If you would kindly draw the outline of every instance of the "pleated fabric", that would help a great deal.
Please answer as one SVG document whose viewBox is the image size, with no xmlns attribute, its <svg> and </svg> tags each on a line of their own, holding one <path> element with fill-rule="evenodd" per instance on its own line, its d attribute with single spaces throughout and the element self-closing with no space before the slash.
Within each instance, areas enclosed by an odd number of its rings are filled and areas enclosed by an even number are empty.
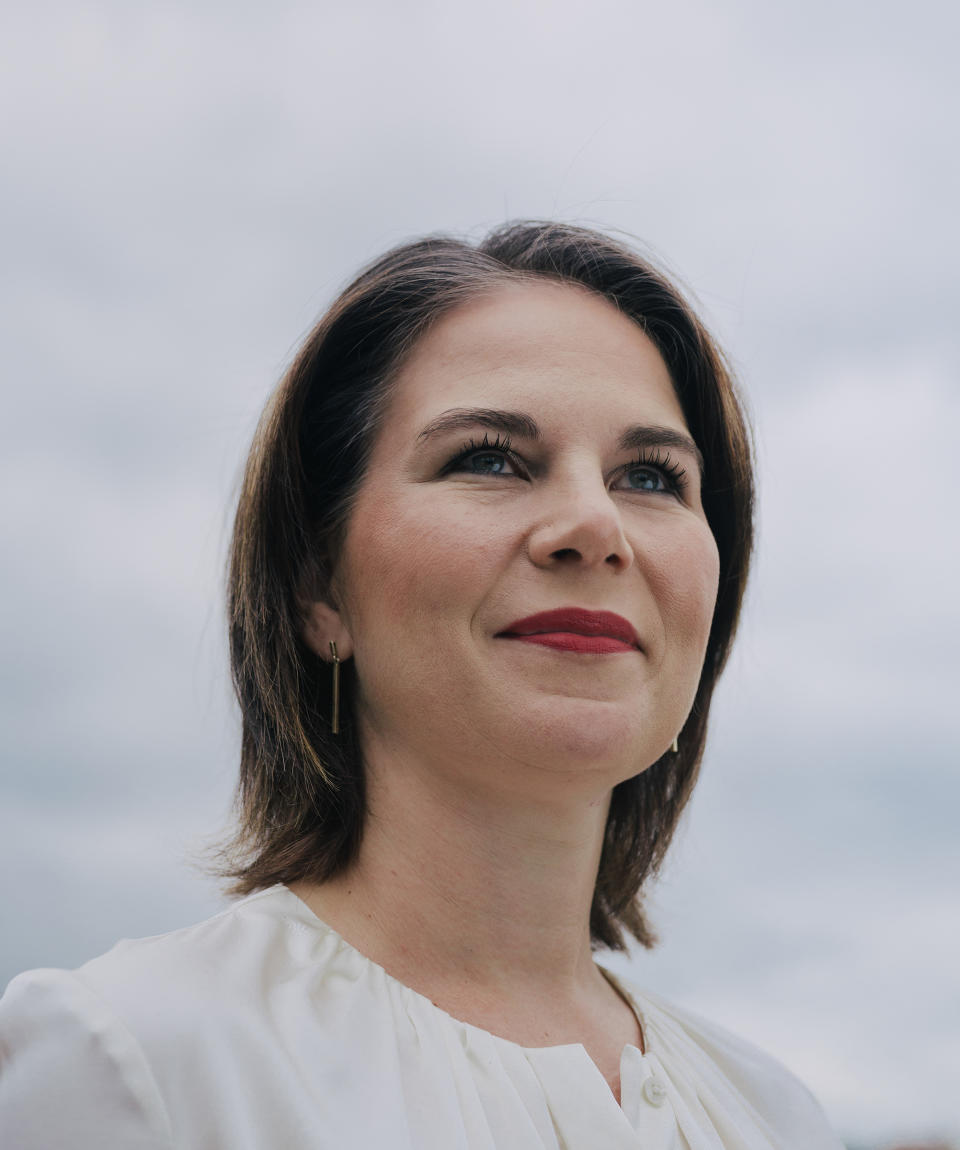
<svg viewBox="0 0 960 1150">
<path fill-rule="evenodd" d="M 844 1150 L 812 1096 L 784 1067 L 746 1042 L 609 974 L 639 1015 L 647 1050 L 626 1045 L 621 1058 L 621 1105 L 617 1103 L 598 1068 L 579 1044 L 529 1049 L 457 1020 L 351 947 L 283 885 L 243 899 L 207 922 L 153 938 L 123 942 L 75 971 L 35 970 L 15 978 L 0 1003 L 0 1147 L 23 1150 L 353 1150 L 779 1150 Z"/>
</svg>

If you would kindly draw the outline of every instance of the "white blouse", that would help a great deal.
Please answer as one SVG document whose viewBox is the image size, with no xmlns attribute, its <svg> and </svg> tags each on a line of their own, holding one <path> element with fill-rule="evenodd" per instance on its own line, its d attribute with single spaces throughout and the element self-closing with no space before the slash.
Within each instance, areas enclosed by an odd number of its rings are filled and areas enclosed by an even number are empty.
<svg viewBox="0 0 960 1150">
<path fill-rule="evenodd" d="M 647 1051 L 626 1045 L 621 1058 L 621 1106 L 581 1044 L 528 1049 L 455 1019 L 351 947 L 283 885 L 244 899 L 204 923 L 156 937 L 122 943 L 75 971 L 35 970 L 13 979 L 0 1003 L 0 1147 L 9 1150 L 480 1150 L 843 1150 L 812 1095 L 786 1069 L 747 1042 L 611 977 L 639 1015 Z"/>
</svg>

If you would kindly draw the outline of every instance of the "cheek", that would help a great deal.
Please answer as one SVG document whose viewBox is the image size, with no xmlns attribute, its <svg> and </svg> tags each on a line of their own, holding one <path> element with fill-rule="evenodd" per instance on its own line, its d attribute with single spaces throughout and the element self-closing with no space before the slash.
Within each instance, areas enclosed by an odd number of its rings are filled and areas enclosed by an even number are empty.
<svg viewBox="0 0 960 1150">
<path fill-rule="evenodd" d="M 447 615 L 461 615 L 473 598 L 482 595 L 486 572 L 492 568 L 494 532 L 475 520 L 467 524 L 460 507 L 447 513 L 435 498 L 406 495 L 402 498 L 379 497 L 374 489 L 355 508 L 348 529 L 344 552 L 344 574 L 350 585 L 344 587 L 344 599 L 356 632 L 355 641 L 362 642 L 363 634 L 394 635 L 406 628 L 435 628 Z"/>
<path fill-rule="evenodd" d="M 674 643 L 694 651 L 701 662 L 705 651 L 717 597 L 719 573 L 719 558 L 715 540 L 706 523 L 699 522 L 682 535 L 673 539 L 657 569 L 658 594 L 665 626 Z"/>
</svg>

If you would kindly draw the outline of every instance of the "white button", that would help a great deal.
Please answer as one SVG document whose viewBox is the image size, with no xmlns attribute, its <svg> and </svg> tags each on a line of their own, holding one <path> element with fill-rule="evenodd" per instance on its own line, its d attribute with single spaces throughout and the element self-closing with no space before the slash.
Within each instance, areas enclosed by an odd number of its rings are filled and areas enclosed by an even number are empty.
<svg viewBox="0 0 960 1150">
<path fill-rule="evenodd" d="M 657 1078 L 650 1076 L 643 1083 L 642 1092 L 647 1102 L 656 1107 L 662 1106 L 666 1100 L 666 1090 Z"/>
</svg>

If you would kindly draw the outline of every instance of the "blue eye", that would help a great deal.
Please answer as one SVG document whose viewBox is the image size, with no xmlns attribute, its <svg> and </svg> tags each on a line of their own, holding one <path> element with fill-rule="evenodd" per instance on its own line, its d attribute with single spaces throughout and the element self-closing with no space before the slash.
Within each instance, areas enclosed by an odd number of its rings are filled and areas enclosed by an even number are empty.
<svg viewBox="0 0 960 1150">
<path fill-rule="evenodd" d="M 626 480 L 628 490 L 643 492 L 681 495 L 687 483 L 686 473 L 683 467 L 678 464 L 663 449 L 657 448 L 652 453 L 648 451 L 622 472 L 622 478 Z"/>
<path fill-rule="evenodd" d="M 462 460 L 465 469 L 478 474 L 500 474 L 504 472 L 508 461 L 501 453 L 480 452 L 471 455 Z"/>
<path fill-rule="evenodd" d="M 446 473 L 457 472 L 478 475 L 517 475 L 520 470 L 519 462 L 510 447 L 510 440 L 498 434 L 492 442 L 486 434 L 481 441 L 471 440 L 464 444 L 457 456 L 446 466 Z"/>
<path fill-rule="evenodd" d="M 663 475 L 659 472 L 648 467 L 633 467 L 626 474 L 631 487 L 636 490 L 651 491 L 665 491 L 669 490 Z"/>
</svg>

